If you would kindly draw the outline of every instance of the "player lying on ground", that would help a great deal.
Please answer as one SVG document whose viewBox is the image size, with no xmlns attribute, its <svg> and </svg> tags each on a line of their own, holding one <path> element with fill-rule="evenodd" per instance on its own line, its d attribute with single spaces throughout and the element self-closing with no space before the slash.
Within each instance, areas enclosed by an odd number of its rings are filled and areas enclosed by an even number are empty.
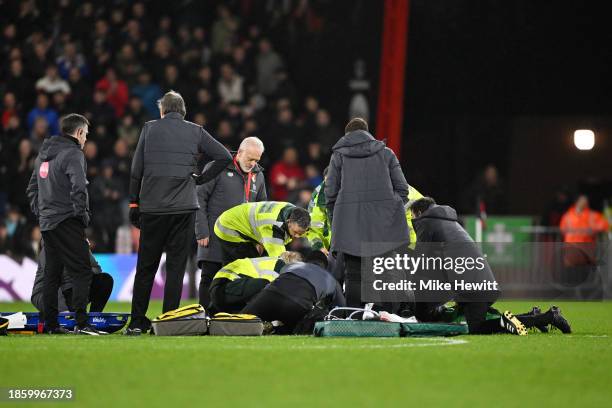
<svg viewBox="0 0 612 408">
<path fill-rule="evenodd" d="M 563 317 L 557 307 L 553 308 L 545 313 L 529 313 L 515 316 L 510 312 L 499 313 L 499 318 L 487 319 L 487 313 L 491 305 L 499 295 L 499 291 L 463 293 L 457 290 L 453 296 L 464 316 L 469 327 L 470 334 L 481 334 L 506 333 L 526 335 L 529 327 L 543 327 L 550 325 L 558 328 L 564 333 L 571 333 L 570 325 Z M 458 221 L 456 211 L 448 206 L 437 205 L 432 198 L 426 197 L 415 201 L 410 206 L 413 216 L 413 223 L 417 236 L 417 253 L 427 252 L 429 243 L 447 243 L 461 244 L 461 256 L 484 259 L 485 268 L 479 272 L 478 282 L 482 279 L 493 282 L 495 279 L 488 263 L 483 257 L 480 250 Z M 445 302 L 418 302 L 421 293 L 415 291 L 416 305 L 415 316 L 422 321 L 436 321 L 439 317 L 437 311 Z M 450 282 L 449 276 L 443 273 L 439 276 Z"/>
</svg>

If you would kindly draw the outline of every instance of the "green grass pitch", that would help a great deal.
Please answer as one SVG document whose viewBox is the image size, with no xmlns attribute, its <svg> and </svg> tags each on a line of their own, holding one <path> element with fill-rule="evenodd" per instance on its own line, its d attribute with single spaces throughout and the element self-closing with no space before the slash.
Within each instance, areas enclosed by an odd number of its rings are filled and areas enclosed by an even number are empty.
<svg viewBox="0 0 612 408">
<path fill-rule="evenodd" d="M 405 407 L 437 406 L 452 407 L 560 407 L 573 406 L 596 407 L 610 406 L 612 399 L 612 302 L 557 302 L 572 325 L 572 335 L 531 333 L 525 337 L 505 335 L 485 336 L 464 336 L 447 339 L 338 339 L 301 336 L 248 338 L 144 336 L 133 338 L 116 335 L 101 337 L 74 336 L 12 335 L 0 339 L 0 387 L 72 387 L 75 393 L 75 401 L 55 404 L 46 402 L 42 406 L 115 407 L 225 407 L 317 407 L 321 406 L 376 407 L 400 406 Z M 526 311 L 534 304 L 548 309 L 549 301 L 497 302 L 499 310 Z M 30 304 L 0 304 L 1 311 L 32 311 Z M 129 311 L 129 304 L 111 303 L 107 311 Z M 160 312 L 160 302 L 154 302 L 149 310 L 152 317 Z M 19 403 L 19 407 L 42 405 Z M 0 402 L 0 408 L 10 404 Z"/>
</svg>

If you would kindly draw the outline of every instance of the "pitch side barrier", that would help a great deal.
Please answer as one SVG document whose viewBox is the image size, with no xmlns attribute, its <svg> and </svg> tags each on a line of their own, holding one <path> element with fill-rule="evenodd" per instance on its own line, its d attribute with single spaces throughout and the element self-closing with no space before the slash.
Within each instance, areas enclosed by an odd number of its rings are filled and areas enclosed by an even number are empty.
<svg viewBox="0 0 612 408">
<path fill-rule="evenodd" d="M 604 240 L 594 243 L 532 242 L 433 243 L 418 243 L 414 249 L 398 246 L 397 250 L 374 256 L 362 258 L 361 273 L 361 298 L 367 302 L 402 302 L 421 301 L 442 302 L 452 300 L 468 302 L 475 301 L 493 302 L 501 298 L 510 299 L 532 298 L 570 300 L 595 300 L 612 299 L 612 242 Z M 378 253 L 375 248 L 383 247 L 382 243 L 362 243 L 365 253 Z"/>
</svg>

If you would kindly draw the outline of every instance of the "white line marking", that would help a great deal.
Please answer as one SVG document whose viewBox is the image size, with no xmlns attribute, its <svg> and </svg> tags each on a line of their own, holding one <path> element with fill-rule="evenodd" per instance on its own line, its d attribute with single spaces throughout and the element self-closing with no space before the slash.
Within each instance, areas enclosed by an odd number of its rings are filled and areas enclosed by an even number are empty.
<svg viewBox="0 0 612 408">
<path fill-rule="evenodd" d="M 400 348 L 423 347 L 447 346 L 454 345 L 467 344 L 469 341 L 462 339 L 440 338 L 422 338 L 423 342 L 408 341 L 399 343 L 389 344 L 352 344 L 348 343 L 338 344 L 323 344 L 307 343 L 295 345 L 288 345 L 252 344 L 217 344 L 214 348 L 225 349 L 238 349 L 261 350 L 290 349 L 306 350 L 310 349 L 315 350 L 340 349 L 344 350 L 359 349 L 377 349 Z M 324 342 L 330 339 L 320 339 L 316 341 Z"/>
</svg>

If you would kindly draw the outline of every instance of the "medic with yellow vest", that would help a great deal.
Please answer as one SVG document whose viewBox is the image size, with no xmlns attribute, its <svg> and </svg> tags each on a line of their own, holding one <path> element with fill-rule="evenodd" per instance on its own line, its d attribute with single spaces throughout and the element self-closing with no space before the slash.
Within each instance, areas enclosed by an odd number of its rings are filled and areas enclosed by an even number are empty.
<svg viewBox="0 0 612 408">
<path fill-rule="evenodd" d="M 286 250 L 286 245 L 294 239 L 303 236 L 309 228 L 311 219 L 308 211 L 286 202 L 265 201 L 241 204 L 223 212 L 216 221 L 214 228 L 214 233 L 220 240 L 224 265 L 241 258 L 255 258 L 261 255 L 258 246 L 262 246 L 268 256 L 277 257 Z"/>
<path fill-rule="evenodd" d="M 417 239 L 417 236 L 413 226 L 412 221 L 413 215 L 410 209 L 411 204 L 415 201 L 425 197 L 417 190 L 417 189 L 410 185 L 409 184 L 408 197 L 408 202 L 404 205 L 406 217 L 410 235 L 410 243 L 409 247 L 414 250 Z"/>
<path fill-rule="evenodd" d="M 328 220 L 324 190 L 325 180 L 314 190 L 308 209 L 311 219 L 310 227 L 305 236 L 308 240 L 312 248 L 318 250 L 322 250 L 325 254 L 329 250 L 331 241 L 331 227 Z"/>
<path fill-rule="evenodd" d="M 293 263 L 301 260 L 301 255 L 295 252 L 285 252 L 279 257 L 263 257 L 238 259 L 222 267 L 215 275 L 210 287 L 211 309 L 215 312 L 239 312 L 251 298 L 262 290 L 269 283 L 278 277 L 281 268 L 287 264 Z"/>
</svg>

